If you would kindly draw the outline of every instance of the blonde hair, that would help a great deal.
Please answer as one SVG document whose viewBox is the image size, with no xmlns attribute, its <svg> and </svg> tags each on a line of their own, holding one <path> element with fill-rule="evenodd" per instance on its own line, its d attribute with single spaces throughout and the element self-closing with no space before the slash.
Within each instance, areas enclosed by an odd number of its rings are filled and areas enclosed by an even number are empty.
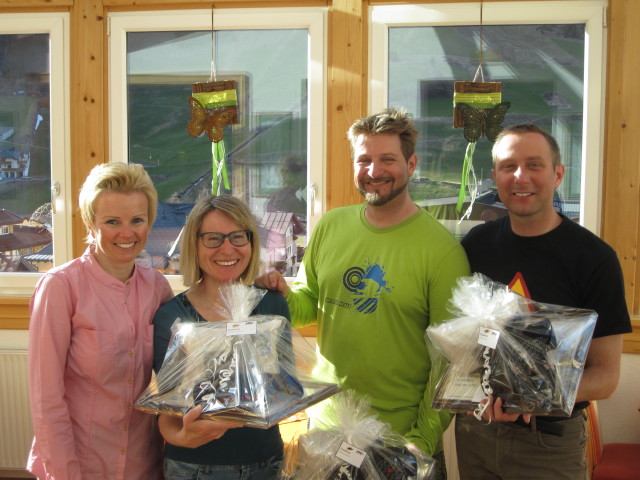
<svg viewBox="0 0 640 480">
<path fill-rule="evenodd" d="M 240 277 L 240 281 L 246 285 L 251 284 L 257 275 L 260 267 L 260 244 L 256 221 L 245 202 L 231 195 L 209 195 L 196 203 L 187 218 L 181 240 L 180 259 L 180 272 L 183 277 L 184 286 L 190 287 L 196 284 L 201 280 L 203 275 L 198 263 L 198 243 L 202 240 L 197 236 L 203 219 L 210 211 L 219 210 L 242 228 L 251 232 L 251 245 L 252 249 L 250 263 Z"/>
<path fill-rule="evenodd" d="M 79 197 L 79 208 L 83 222 L 88 231 L 86 242 L 91 244 L 94 240 L 91 230 L 95 228 L 95 214 L 94 205 L 99 195 L 105 192 L 130 193 L 139 192 L 144 194 L 148 201 L 148 220 L 151 227 L 156 217 L 158 198 L 157 192 L 150 177 L 141 164 L 128 164 L 120 162 L 111 162 L 97 165 L 93 168 L 86 179 L 81 189 Z"/>
</svg>

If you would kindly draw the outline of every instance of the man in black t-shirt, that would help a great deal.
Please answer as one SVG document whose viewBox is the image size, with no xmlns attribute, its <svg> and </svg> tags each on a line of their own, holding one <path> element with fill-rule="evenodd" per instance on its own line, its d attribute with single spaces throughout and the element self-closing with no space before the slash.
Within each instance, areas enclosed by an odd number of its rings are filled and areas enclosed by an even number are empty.
<svg viewBox="0 0 640 480">
<path fill-rule="evenodd" d="M 599 314 L 571 418 L 522 416 L 503 412 L 501 399 L 491 400 L 483 416 L 491 423 L 479 422 L 472 416 L 458 415 L 456 422 L 456 440 L 459 470 L 462 480 L 479 479 L 523 480 L 528 479 L 566 479 L 575 480 L 588 478 L 585 451 L 586 433 L 584 409 L 589 401 L 608 398 L 615 391 L 619 378 L 623 334 L 632 331 L 625 301 L 622 273 L 615 251 L 597 236 L 557 212 L 553 204 L 554 192 L 563 179 L 564 171 L 557 142 L 551 135 L 534 125 L 520 125 L 503 129 L 492 149 L 494 167 L 492 171 L 500 199 L 508 211 L 508 216 L 476 227 L 462 240 L 472 269 L 508 286 L 514 291 L 535 301 L 595 310 Z"/>
</svg>

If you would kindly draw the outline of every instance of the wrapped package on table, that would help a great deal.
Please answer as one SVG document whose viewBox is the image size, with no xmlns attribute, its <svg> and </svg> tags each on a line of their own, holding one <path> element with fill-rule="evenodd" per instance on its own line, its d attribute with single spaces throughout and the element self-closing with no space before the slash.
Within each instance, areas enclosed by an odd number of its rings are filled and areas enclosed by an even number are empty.
<svg viewBox="0 0 640 480">
<path fill-rule="evenodd" d="M 229 284 L 222 292 L 229 321 L 201 322 L 184 322 L 178 319 L 172 327 L 172 334 L 162 367 L 150 384 L 136 402 L 135 408 L 145 412 L 182 416 L 195 406 L 202 406 L 202 417 L 237 422 L 247 426 L 267 428 L 340 391 L 337 384 L 319 380 L 312 373 L 316 363 L 315 351 L 298 332 L 292 329 L 286 318 L 274 315 L 250 315 L 265 291 L 238 284 Z"/>
<path fill-rule="evenodd" d="M 426 337 L 434 364 L 430 386 L 433 393 L 432 407 L 456 412 L 474 411 L 479 418 L 489 395 L 503 399 L 503 410 L 508 413 L 528 413 L 537 415 L 570 416 L 572 411 L 597 317 L 595 311 L 535 302 L 513 293 L 504 285 L 477 273 L 472 276 L 460 278 L 452 296 L 450 310 L 457 317 L 427 328 Z"/>
<path fill-rule="evenodd" d="M 418 448 L 410 443 L 402 436 L 392 431 L 388 424 L 380 421 L 372 410 L 366 398 L 359 397 L 350 389 L 337 395 L 323 408 L 321 417 L 314 417 L 314 425 L 311 430 L 299 436 L 290 443 L 286 449 L 282 475 L 283 480 L 428 480 L 433 478 L 435 462 Z"/>
</svg>

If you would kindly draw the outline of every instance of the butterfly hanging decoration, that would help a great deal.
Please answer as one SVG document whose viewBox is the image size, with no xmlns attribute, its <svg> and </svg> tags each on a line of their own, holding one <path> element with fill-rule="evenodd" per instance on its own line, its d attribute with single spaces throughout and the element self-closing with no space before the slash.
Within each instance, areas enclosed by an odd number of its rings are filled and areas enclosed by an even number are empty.
<svg viewBox="0 0 640 480">
<path fill-rule="evenodd" d="M 469 142 L 476 142 L 484 135 L 489 141 L 494 142 L 502 129 L 502 123 L 511 104 L 510 102 L 501 102 L 494 106 L 489 108 L 476 108 L 466 103 L 460 102 L 455 105 L 460 111 L 464 130 L 463 132 L 465 139 Z"/>
<path fill-rule="evenodd" d="M 206 132 L 211 142 L 219 143 L 224 136 L 224 128 L 228 125 L 237 123 L 237 97 L 235 81 L 230 81 L 197 83 L 192 85 L 192 96 L 188 97 L 191 118 L 187 124 L 187 132 L 194 137 L 198 137 Z"/>
<path fill-rule="evenodd" d="M 210 114 L 199 100 L 191 96 L 188 100 L 190 108 L 191 118 L 187 125 L 188 134 L 194 137 L 200 137 L 205 131 L 211 142 L 220 142 L 224 136 L 224 127 L 233 123 L 234 119 L 233 113 L 226 109 L 215 110 Z"/>
<path fill-rule="evenodd" d="M 457 212 L 462 212 L 462 207 L 467 199 L 467 190 L 469 190 L 469 206 L 460 221 L 470 216 L 474 202 L 479 194 L 473 164 L 473 156 L 477 142 L 483 137 L 494 143 L 502 129 L 502 123 L 511 104 L 507 101 L 502 102 L 502 84 L 498 82 L 491 82 L 477 81 L 459 81 L 454 83 L 454 100 L 453 123 L 454 128 L 463 128 L 463 134 L 468 143 L 464 156 L 460 188 L 456 208 Z M 481 64 L 475 74 L 482 73 Z"/>
<path fill-rule="evenodd" d="M 498 82 L 485 82 L 483 70 L 483 1 L 480 2 L 479 63 L 473 81 L 460 81 L 454 82 L 453 121 L 454 128 L 463 128 L 464 136 L 468 143 L 464 156 L 460 187 L 456 209 L 460 213 L 466 198 L 466 191 L 469 190 L 469 205 L 459 222 L 470 217 L 473 205 L 479 194 L 478 183 L 473 166 L 473 156 L 477 142 L 483 136 L 494 143 L 502 129 L 502 123 L 511 103 L 502 101 L 502 84 Z"/>
<path fill-rule="evenodd" d="M 190 110 L 190 119 L 187 123 L 187 133 L 194 137 L 200 137 L 205 131 L 212 144 L 212 185 L 211 190 L 213 194 L 222 194 L 223 188 L 227 191 L 231 189 L 227 168 L 226 153 L 223 139 L 226 125 L 238 124 L 238 104 L 236 88 L 236 82 L 231 80 L 196 83 L 192 84 L 192 94 L 188 99 Z"/>
</svg>

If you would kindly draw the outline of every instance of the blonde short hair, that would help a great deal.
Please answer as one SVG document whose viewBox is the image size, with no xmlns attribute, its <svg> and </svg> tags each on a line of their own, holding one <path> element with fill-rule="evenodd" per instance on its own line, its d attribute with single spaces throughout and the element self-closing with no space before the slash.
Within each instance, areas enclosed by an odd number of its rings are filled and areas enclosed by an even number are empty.
<svg viewBox="0 0 640 480">
<path fill-rule="evenodd" d="M 198 236 L 199 230 L 205 215 L 214 210 L 219 210 L 226 215 L 242 229 L 251 231 L 251 245 L 252 249 L 250 263 L 240 277 L 240 281 L 246 285 L 252 284 L 258 273 L 260 265 L 260 244 L 257 226 L 255 219 L 245 202 L 231 195 L 210 195 L 198 201 L 189 214 L 182 234 L 180 254 L 180 272 L 183 277 L 184 286 L 190 287 L 196 284 L 201 280 L 203 275 L 198 263 L 198 244 L 201 240 Z"/>
<path fill-rule="evenodd" d="M 144 194 L 148 201 L 148 215 L 149 225 L 152 225 L 156 217 L 158 198 L 157 192 L 150 177 L 141 164 L 127 164 L 120 162 L 111 162 L 97 165 L 93 168 L 86 179 L 81 189 L 79 197 L 79 208 L 83 222 L 88 230 L 87 242 L 91 244 L 94 240 L 91 232 L 95 227 L 95 202 L 99 195 L 105 192 L 130 193 L 139 192 Z"/>
</svg>

